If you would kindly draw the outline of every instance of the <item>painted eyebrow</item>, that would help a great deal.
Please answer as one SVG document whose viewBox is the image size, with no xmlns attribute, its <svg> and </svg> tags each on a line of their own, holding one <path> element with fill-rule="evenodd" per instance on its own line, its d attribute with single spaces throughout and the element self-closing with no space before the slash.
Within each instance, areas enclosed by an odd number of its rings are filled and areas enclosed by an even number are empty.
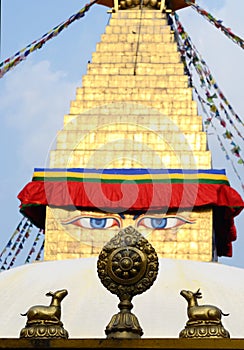
<svg viewBox="0 0 244 350">
<path fill-rule="evenodd" d="M 137 214 L 136 213 L 133 217 L 133 220 L 135 220 L 140 216 L 143 214 L 141 213 Z"/>
<path fill-rule="evenodd" d="M 118 213 L 119 216 L 123 219 L 125 219 L 125 215 L 121 213 Z"/>
</svg>

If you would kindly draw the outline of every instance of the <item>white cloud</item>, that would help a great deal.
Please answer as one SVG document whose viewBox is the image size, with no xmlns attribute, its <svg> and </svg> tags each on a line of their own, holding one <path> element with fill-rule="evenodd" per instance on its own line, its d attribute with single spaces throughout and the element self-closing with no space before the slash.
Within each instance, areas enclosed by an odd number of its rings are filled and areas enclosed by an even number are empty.
<svg viewBox="0 0 244 350">
<path fill-rule="evenodd" d="M 17 195 L 27 182 L 31 180 L 34 167 L 39 167 L 46 166 L 46 157 L 57 131 L 63 127 L 63 117 L 65 113 L 69 113 L 69 106 L 70 100 L 75 96 L 75 89 L 80 83 L 69 82 L 64 72 L 54 70 L 48 61 L 42 61 L 38 63 L 33 63 L 30 59 L 6 74 L 0 81 L 0 97 L 1 101 L 0 108 L 1 121 L 0 134 L 1 145 L 0 162 L 2 171 L 0 185 L 1 216 L 0 227 L 0 246 L 4 245 L 11 235 L 21 217 L 18 213 L 19 200 L 17 199 Z"/>
<path fill-rule="evenodd" d="M 2 119 L 9 130 L 13 138 L 21 139 L 20 146 L 17 151 L 21 162 L 27 165 L 37 162 L 41 165 L 44 161 L 50 145 L 58 130 L 63 127 L 63 118 L 65 111 L 69 114 L 69 104 L 71 99 L 75 96 L 75 89 L 80 83 L 73 83 L 68 81 L 65 73 L 60 71 L 55 71 L 52 69 L 49 61 L 42 61 L 38 63 L 33 63 L 30 59 L 27 64 L 23 63 L 12 72 L 7 73 L 3 79 L 6 79 L 0 97 L 2 101 L 0 111 L 2 115 Z"/>
</svg>

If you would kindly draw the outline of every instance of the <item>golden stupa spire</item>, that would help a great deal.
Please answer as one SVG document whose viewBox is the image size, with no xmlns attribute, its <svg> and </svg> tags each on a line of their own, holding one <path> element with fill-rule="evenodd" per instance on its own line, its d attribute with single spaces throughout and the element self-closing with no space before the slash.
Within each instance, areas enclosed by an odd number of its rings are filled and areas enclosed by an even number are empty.
<svg viewBox="0 0 244 350">
<path fill-rule="evenodd" d="M 224 172 L 212 170 L 210 152 L 207 147 L 206 135 L 202 127 L 202 117 L 198 115 L 197 104 L 192 97 L 192 92 L 177 45 L 174 32 L 168 22 L 169 11 L 186 6 L 185 1 L 145 2 L 141 6 L 121 0 L 111 12 L 111 18 L 87 68 L 87 74 L 82 77 L 82 85 L 77 88 L 75 101 L 71 101 L 70 112 L 64 116 L 64 127 L 56 137 L 56 149 L 50 152 L 49 169 L 35 170 L 31 185 L 19 195 L 25 211 L 45 230 L 45 260 L 98 256 L 101 249 L 119 230 L 132 225 L 148 238 L 156 250 L 159 257 L 208 261 L 215 261 L 218 255 L 231 256 L 231 243 L 235 238 L 233 219 L 243 202 L 228 185 L 228 181 Z M 227 192 L 232 196 L 236 209 L 229 209 L 230 203 Z"/>
</svg>

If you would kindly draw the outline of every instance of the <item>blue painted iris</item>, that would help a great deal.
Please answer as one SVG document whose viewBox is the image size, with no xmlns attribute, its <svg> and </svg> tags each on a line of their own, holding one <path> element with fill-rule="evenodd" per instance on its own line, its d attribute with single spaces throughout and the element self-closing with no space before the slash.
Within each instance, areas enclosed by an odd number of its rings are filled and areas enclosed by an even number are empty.
<svg viewBox="0 0 244 350">
<path fill-rule="evenodd" d="M 90 218 L 89 221 L 90 219 L 90 224 L 91 228 L 97 229 L 101 229 L 106 227 L 106 224 L 108 219 L 104 218 Z"/>
<path fill-rule="evenodd" d="M 79 216 L 69 220 L 68 220 L 62 223 L 66 225 L 71 224 L 84 228 L 89 229 L 106 229 L 115 226 L 120 227 L 120 223 L 117 218 L 109 217 L 101 218 L 89 216 Z"/>
<path fill-rule="evenodd" d="M 152 218 L 150 219 L 151 221 L 151 226 L 156 229 L 162 229 L 166 227 L 167 223 L 167 219 L 165 218 Z"/>
<path fill-rule="evenodd" d="M 89 229 L 100 230 L 107 229 L 113 227 L 119 227 L 119 228 L 123 227 L 123 219 L 111 216 L 101 217 L 89 215 L 85 216 L 80 215 L 62 222 L 65 226 L 71 224 L 82 228 Z M 142 227 L 153 230 L 165 230 L 175 228 L 187 223 L 191 224 L 195 222 L 179 216 L 174 215 L 162 216 L 163 217 L 157 216 L 152 215 L 148 216 L 141 215 L 137 220 L 136 218 L 135 227 Z"/>
<path fill-rule="evenodd" d="M 159 230 L 168 229 L 174 228 L 182 225 L 186 223 L 193 223 L 193 222 L 182 217 L 172 215 L 172 216 L 161 217 L 149 216 L 143 217 L 139 219 L 137 223 L 137 227 L 138 227 L 142 226 L 146 228 Z"/>
</svg>

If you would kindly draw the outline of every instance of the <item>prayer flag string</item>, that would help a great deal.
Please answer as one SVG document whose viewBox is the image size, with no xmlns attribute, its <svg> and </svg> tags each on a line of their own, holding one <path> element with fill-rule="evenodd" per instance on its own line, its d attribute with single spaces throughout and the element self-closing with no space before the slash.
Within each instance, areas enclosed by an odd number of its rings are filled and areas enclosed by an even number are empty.
<svg viewBox="0 0 244 350">
<path fill-rule="evenodd" d="M 225 27 L 222 23 L 223 21 L 215 18 L 208 12 L 195 3 L 189 0 L 185 0 L 186 4 L 191 5 L 191 7 L 195 10 L 212 24 L 215 25 L 216 28 L 221 30 L 226 36 L 243 49 L 244 49 L 244 40 L 238 36 L 233 33 L 230 28 Z"/>
<path fill-rule="evenodd" d="M 35 261 L 38 261 L 43 260 L 44 242 L 45 244 L 44 233 L 43 231 L 43 241 L 41 246 L 39 250 L 35 259 Z"/>
<path fill-rule="evenodd" d="M 23 217 L 10 239 L 1 253 L 0 258 L 0 271 L 7 270 L 18 265 L 24 261 L 25 264 L 32 262 L 36 260 L 42 260 L 43 258 L 44 243 L 45 239 L 44 230 L 39 229 L 33 242 L 33 237 L 35 230 L 33 230 L 33 224 L 27 219 Z M 26 247 L 29 246 L 32 240 L 31 247 L 27 255 L 26 254 Z M 33 258 L 34 254 L 37 250 L 37 254 L 35 258 Z"/>
<path fill-rule="evenodd" d="M 29 237 L 32 226 L 32 225 L 28 219 L 22 219 L 11 238 L 17 234 L 19 235 L 17 237 L 14 243 L 12 239 L 10 239 L 6 246 L 1 255 L 1 261 L 2 263 L 0 267 L 0 271 L 9 269 L 9 268 L 13 266 L 15 262 L 17 256 L 23 248 L 26 240 Z"/>
<path fill-rule="evenodd" d="M 230 123 L 235 128 L 238 135 L 243 141 L 243 133 L 239 132 L 239 127 L 236 127 L 225 108 L 224 109 L 223 103 L 225 104 L 230 112 L 236 120 L 244 128 L 244 124 L 241 119 L 234 110 L 223 93 L 220 89 L 216 81 L 211 73 L 209 68 L 204 60 L 201 55 L 193 44 L 190 37 L 185 31 L 179 19 L 179 15 L 175 14 L 175 19 L 177 27 L 177 32 L 181 38 L 182 42 L 181 46 L 179 42 L 179 48 L 185 68 L 187 74 L 186 58 L 188 58 L 189 64 L 189 69 L 193 64 L 199 76 L 201 85 L 203 87 L 207 86 L 215 90 L 212 95 L 207 91 L 206 92 L 207 99 L 209 103 L 214 104 L 214 99 L 218 96 L 214 93 L 217 92 L 221 101 L 220 107 L 222 111 L 223 109 L 226 117 Z"/>
<path fill-rule="evenodd" d="M 200 86 L 205 92 L 205 98 L 201 97 L 201 100 L 198 92 L 197 94 L 201 103 L 208 107 L 210 115 L 204 122 L 207 129 L 209 124 L 213 125 L 213 120 L 218 120 L 220 124 L 225 130 L 223 137 L 230 142 L 231 147 L 231 151 L 238 159 L 238 164 L 244 165 L 244 161 L 241 152 L 241 148 L 236 140 L 236 136 L 240 137 L 243 143 L 243 133 L 240 128 L 243 128 L 244 124 L 235 112 L 227 100 L 214 79 L 206 63 L 193 45 L 189 36 L 185 31 L 179 20 L 179 16 L 175 13 L 174 17 L 176 25 L 173 23 L 178 47 L 181 54 L 182 61 L 184 65 L 184 69 L 189 78 L 189 85 L 193 87 L 193 83 L 194 77 L 192 69 L 195 68 L 195 71 L 200 81 Z M 235 119 L 240 125 L 236 126 L 233 119 L 229 114 L 229 111 L 235 118 Z M 220 140 L 217 129 L 214 127 L 218 140 Z M 237 175 L 239 173 L 234 166 L 233 169 Z M 221 140 L 221 148 L 223 151 L 223 144 Z M 227 154 L 225 159 L 231 159 Z M 194 90 L 196 91 L 196 84 L 194 84 Z M 238 176 L 239 180 L 242 181 L 239 175 Z M 219 104 L 215 101 L 220 100 Z M 224 108 L 226 104 L 228 108 Z M 207 111 L 204 107 L 203 111 Z M 231 160 L 232 165 L 233 167 L 233 162 Z M 235 130 L 231 130 L 232 127 Z"/>
<path fill-rule="evenodd" d="M 27 229 L 22 231 L 22 238 L 18 246 L 16 251 L 15 251 L 14 255 L 7 268 L 8 269 L 9 269 L 14 266 L 17 256 L 18 256 L 24 247 L 25 242 L 29 237 L 33 226 L 31 222 L 28 221 L 27 225 Z"/>
<path fill-rule="evenodd" d="M 31 247 L 24 263 L 27 264 L 25 263 L 29 263 L 31 262 L 31 257 L 36 251 L 36 247 L 41 239 L 42 237 L 42 244 L 44 247 L 44 240 L 42 236 L 43 236 L 43 231 L 44 230 L 40 229 L 37 234 L 33 243 Z M 40 249 L 38 253 L 39 255 L 40 251 Z M 33 259 L 32 260 L 32 261 L 35 260 L 37 259 Z M 40 259 L 40 258 L 38 259 L 39 261 Z"/>
<path fill-rule="evenodd" d="M 4 248 L 0 254 L 0 263 L 2 260 L 2 258 L 5 254 L 7 250 L 11 248 L 14 240 L 16 236 L 20 233 L 20 229 L 25 219 L 24 217 L 23 217 L 15 230 L 9 240 Z M 16 242 L 18 238 L 17 237 L 14 244 L 18 244 Z"/>
<path fill-rule="evenodd" d="M 91 6 L 98 2 L 100 0 L 94 0 L 85 5 L 81 10 L 74 14 L 65 21 L 55 27 L 49 31 L 40 38 L 34 41 L 30 44 L 16 53 L 16 54 L 8 58 L 0 63 L 0 79 L 11 69 L 17 65 L 21 62 L 26 59 L 29 54 L 41 48 L 46 42 L 55 37 L 72 23 L 76 20 L 80 19 L 80 18 L 84 17 L 85 13 L 89 10 Z"/>
<path fill-rule="evenodd" d="M 225 154 L 225 158 L 230 161 L 232 166 L 233 170 L 237 177 L 240 182 L 243 192 L 244 190 L 244 184 L 242 181 L 242 179 L 239 174 L 236 168 L 232 159 L 229 155 L 228 152 L 225 147 L 215 126 L 212 121 L 212 117 L 208 116 L 208 113 L 204 105 L 205 101 L 202 98 L 198 92 L 198 91 L 195 86 L 194 89 L 202 108 L 203 112 L 206 114 L 211 121 L 210 120 L 211 125 L 214 129 L 215 130 L 215 134 L 220 145 L 221 149 Z"/>
<path fill-rule="evenodd" d="M 222 127 L 226 127 L 227 125 L 226 121 L 221 117 L 221 111 L 223 112 L 225 117 L 230 125 L 234 128 L 238 136 L 243 141 L 244 139 L 243 134 L 240 130 L 240 126 L 244 128 L 244 124 L 240 118 L 236 113 L 220 89 L 217 83 L 213 77 L 206 63 L 193 44 L 190 37 L 185 31 L 179 19 L 179 15 L 175 14 L 175 19 L 177 28 L 178 38 L 178 45 L 181 55 L 184 66 L 185 72 L 189 77 L 189 71 L 194 67 L 199 77 L 201 86 L 205 91 L 207 102 L 209 105 L 212 113 L 211 114 L 216 117 L 219 121 Z M 228 108 L 228 109 L 239 124 L 241 125 L 237 127 L 224 106 L 224 103 Z M 216 102 L 215 101 L 218 97 L 220 101 L 219 106 L 219 110 Z"/>
</svg>

